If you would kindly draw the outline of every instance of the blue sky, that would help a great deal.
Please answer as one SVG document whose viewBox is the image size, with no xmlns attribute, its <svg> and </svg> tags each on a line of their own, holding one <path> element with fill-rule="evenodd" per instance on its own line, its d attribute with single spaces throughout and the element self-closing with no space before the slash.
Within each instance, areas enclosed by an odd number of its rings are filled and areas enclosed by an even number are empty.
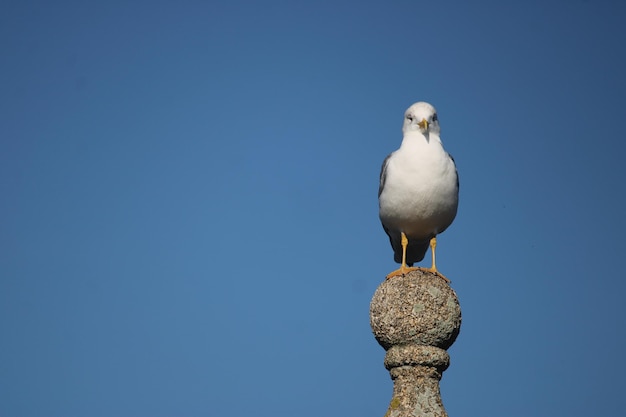
<svg viewBox="0 0 626 417">
<path fill-rule="evenodd" d="M 438 265 L 458 293 L 463 313 L 462 333 L 450 350 L 452 361 L 441 382 L 443 401 L 450 416 L 621 416 L 626 406 L 622 383 L 626 368 L 624 244 L 624 131 L 626 88 L 626 4 L 617 1 L 443 2 L 358 1 L 306 2 L 279 1 L 179 2 L 4 2 L 0 9 L 0 411 L 2 417 L 155 416 L 383 416 L 391 396 L 392 383 L 383 365 L 384 352 L 371 335 L 368 315 L 370 298 L 386 274 L 397 267 L 378 218 L 377 192 L 380 163 L 400 143 L 403 112 L 415 101 L 429 101 L 438 108 L 444 144 L 457 162 L 461 183 L 460 208 L 454 224 L 438 239 Z"/>
</svg>

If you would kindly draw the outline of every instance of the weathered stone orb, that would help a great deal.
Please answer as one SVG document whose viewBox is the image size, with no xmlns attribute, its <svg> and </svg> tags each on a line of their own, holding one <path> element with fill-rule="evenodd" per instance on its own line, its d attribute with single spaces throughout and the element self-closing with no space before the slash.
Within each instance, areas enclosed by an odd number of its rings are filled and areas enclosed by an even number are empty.
<svg viewBox="0 0 626 417">
<path fill-rule="evenodd" d="M 393 346 L 417 345 L 437 347 L 444 350 L 450 347 L 454 342 L 459 333 L 461 324 L 461 310 L 456 294 L 445 280 L 433 273 L 419 270 L 409 272 L 404 276 L 394 277 L 383 282 L 376 291 L 370 304 L 370 324 L 377 342 L 387 351 Z"/>
</svg>

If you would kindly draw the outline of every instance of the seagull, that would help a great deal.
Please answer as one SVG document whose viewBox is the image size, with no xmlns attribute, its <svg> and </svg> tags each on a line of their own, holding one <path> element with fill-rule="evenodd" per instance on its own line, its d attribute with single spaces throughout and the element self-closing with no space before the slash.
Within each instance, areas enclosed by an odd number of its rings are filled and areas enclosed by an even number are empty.
<svg viewBox="0 0 626 417">
<path fill-rule="evenodd" d="M 394 253 L 394 261 L 401 264 L 399 269 L 388 274 L 387 279 L 405 274 L 410 271 L 419 269 L 433 272 L 448 282 L 450 281 L 437 270 L 435 260 L 436 236 L 446 230 L 452 223 L 457 213 L 459 186 L 458 174 L 454 160 L 444 149 L 440 137 L 440 126 L 436 110 L 430 103 L 418 102 L 408 108 L 404 115 L 403 138 L 400 148 L 388 156 L 383 163 L 380 176 L 379 193 L 379 215 L 382 225 L 390 240 Z M 420 268 L 412 267 L 414 263 L 422 260 L 430 245 L 432 256 L 432 268 Z"/>
</svg>

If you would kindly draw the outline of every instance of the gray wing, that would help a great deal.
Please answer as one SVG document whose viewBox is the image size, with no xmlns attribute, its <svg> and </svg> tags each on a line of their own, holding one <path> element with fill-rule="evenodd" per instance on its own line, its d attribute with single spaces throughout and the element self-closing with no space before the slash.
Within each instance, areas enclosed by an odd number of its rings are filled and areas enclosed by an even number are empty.
<svg viewBox="0 0 626 417">
<path fill-rule="evenodd" d="M 447 155 L 449 157 L 453 164 L 455 169 L 456 182 L 456 186 L 457 202 L 458 204 L 458 201 L 460 185 L 458 172 L 454 158 L 448 152 Z M 439 230 L 439 234 L 444 232 L 449 226 L 449 225 Z M 456 210 L 455 208 L 455 213 L 453 218 L 453 220 L 456 215 Z"/>
<path fill-rule="evenodd" d="M 384 188 L 384 187 L 386 180 L 386 173 L 388 162 L 392 154 L 389 154 L 385 159 L 383 162 L 381 169 L 380 176 L 379 188 L 378 192 L 378 196 L 379 198 L 381 194 Z"/>
<path fill-rule="evenodd" d="M 457 191 L 458 192 L 460 185 L 458 171 L 456 167 L 456 164 L 454 159 L 452 155 L 448 153 L 447 154 L 448 156 L 452 161 L 455 168 L 456 179 Z"/>
<path fill-rule="evenodd" d="M 429 239 L 425 241 L 418 241 L 410 239 L 407 249 L 407 265 L 411 267 L 414 263 L 422 260 L 429 246 Z M 383 229 L 388 236 L 391 245 L 394 252 L 394 260 L 397 264 L 402 262 L 402 250 L 400 232 L 396 230 L 391 230 L 382 224 Z M 378 194 L 379 198 L 384 188 L 386 181 L 387 167 L 392 153 L 386 157 L 382 164 L 380 176 L 379 190 Z"/>
</svg>

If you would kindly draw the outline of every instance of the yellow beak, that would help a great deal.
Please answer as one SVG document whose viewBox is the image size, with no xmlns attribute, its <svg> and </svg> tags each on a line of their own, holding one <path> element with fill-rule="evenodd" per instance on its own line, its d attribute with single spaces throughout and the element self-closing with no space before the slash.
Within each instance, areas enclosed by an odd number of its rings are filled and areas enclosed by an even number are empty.
<svg viewBox="0 0 626 417">
<path fill-rule="evenodd" d="M 425 119 L 422 120 L 422 121 L 418 123 L 418 126 L 423 129 L 426 130 L 428 129 L 428 121 Z"/>
</svg>

